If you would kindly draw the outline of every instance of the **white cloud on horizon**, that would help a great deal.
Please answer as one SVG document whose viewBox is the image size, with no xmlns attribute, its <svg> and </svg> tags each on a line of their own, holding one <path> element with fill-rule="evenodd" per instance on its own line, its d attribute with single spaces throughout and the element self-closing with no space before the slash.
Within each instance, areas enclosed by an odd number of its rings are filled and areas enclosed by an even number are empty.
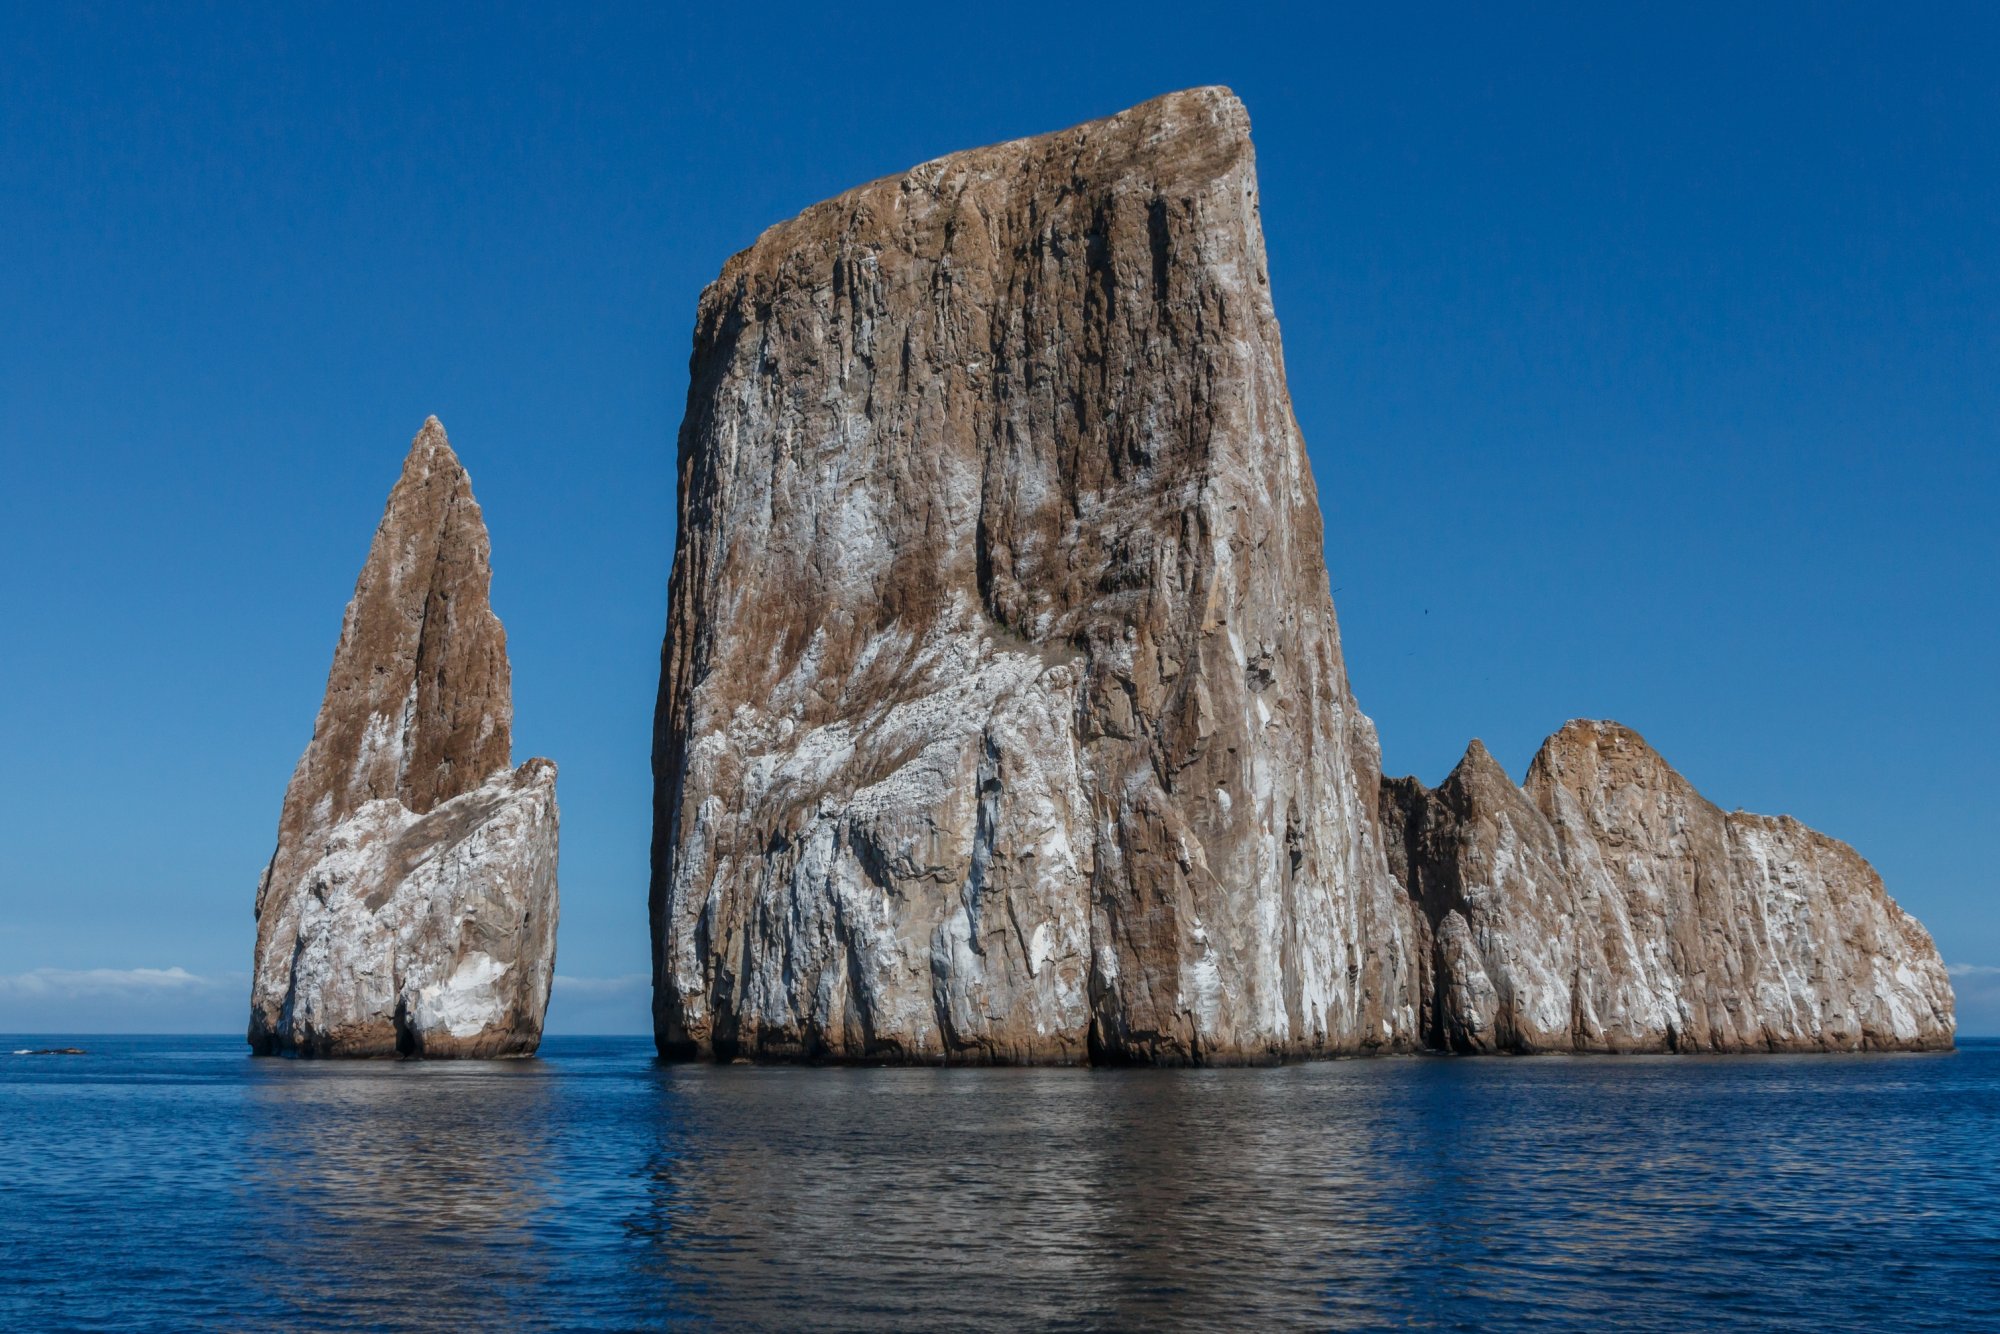
<svg viewBox="0 0 2000 1334">
<path fill-rule="evenodd" d="M 1947 965 L 1956 1000 L 1959 1037 L 2000 1035 L 2000 965 L 1956 963 Z"/>
<path fill-rule="evenodd" d="M 104 968 L 82 969 L 39 968 L 16 974 L 0 974 L 0 997 L 44 999 L 73 999 L 107 996 L 122 997 L 161 992 L 183 994 L 208 990 L 223 984 L 216 979 L 196 975 L 179 966 L 164 968 Z"/>
<path fill-rule="evenodd" d="M 177 965 L 166 967 L 102 968 L 37 968 L 10 974 L 0 973 L 0 1030 L 12 1034 L 66 1035 L 157 1032 L 185 1033 L 239 1031 L 242 1004 L 248 993 L 248 973 L 199 974 Z"/>
<path fill-rule="evenodd" d="M 43 997 L 77 997 L 91 995 L 125 995 L 145 991 L 188 992 L 223 987 L 238 987 L 247 983 L 247 974 L 218 978 L 195 974 L 179 966 L 166 967 L 65 969 L 44 967 L 13 974 L 0 974 L 0 995 Z M 556 977 L 556 989 L 563 994 L 580 997 L 624 996 L 648 989 L 651 977 L 642 973 L 600 977 L 561 974 Z"/>
<path fill-rule="evenodd" d="M 0 975 L 0 1032 L 45 1035 L 148 1032 L 197 1033 L 240 1032 L 251 983 L 247 972 L 198 973 L 175 964 L 167 967 L 36 968 Z M 554 1034 L 650 1033 L 650 974 L 632 973 L 607 976 L 557 975 L 547 1032 Z"/>
</svg>

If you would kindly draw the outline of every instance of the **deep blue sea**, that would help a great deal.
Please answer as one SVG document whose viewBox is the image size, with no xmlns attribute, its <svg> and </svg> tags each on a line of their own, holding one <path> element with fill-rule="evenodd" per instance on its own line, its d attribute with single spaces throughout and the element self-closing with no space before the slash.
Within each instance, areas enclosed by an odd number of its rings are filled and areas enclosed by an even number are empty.
<svg viewBox="0 0 2000 1334">
<path fill-rule="evenodd" d="M 814 1069 L 656 1065 L 644 1039 L 550 1039 L 540 1060 L 509 1063 L 320 1063 L 252 1059 L 229 1038 L 90 1038 L 85 1057 L 0 1056 L 0 1321 L 4 1329 L 642 1329 L 681 1324 L 773 1329 L 1126 1328 L 2000 1329 L 2000 1042 L 1967 1041 L 1955 1055 L 1872 1057 L 1389 1059 L 1217 1071 Z"/>
</svg>

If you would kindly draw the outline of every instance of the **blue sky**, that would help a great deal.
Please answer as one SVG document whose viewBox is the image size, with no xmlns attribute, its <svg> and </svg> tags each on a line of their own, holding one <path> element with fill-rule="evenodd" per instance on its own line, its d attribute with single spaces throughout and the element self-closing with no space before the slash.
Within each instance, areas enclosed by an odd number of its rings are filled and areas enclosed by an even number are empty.
<svg viewBox="0 0 2000 1334">
<path fill-rule="evenodd" d="M 1075 124 L 1180 86 L 1229 83 L 1252 112 L 1273 281 L 1296 409 L 1312 449 L 1351 676 L 1394 771 L 1440 779 L 1475 734 L 1518 776 L 1542 737 L 1574 715 L 1633 724 L 1720 805 L 1792 814 L 1859 847 L 1957 966 L 1963 1032 L 2000 1032 L 2000 927 L 1987 770 L 2000 745 L 1995 686 L 2000 430 L 2000 10 L 1990 6 L 1434 7 L 1418 12 L 1149 5 L 950 7 L 160 7 L 0 7 L 0 452 L 0 743 L 0 1030 L 240 1030 L 246 1005 L 253 888 L 323 685 L 342 610 L 403 451 L 427 413 L 442 417 L 486 507 L 516 675 L 517 750 L 561 763 L 564 909 L 552 1032 L 643 1030 L 650 717 L 673 536 L 673 457 L 696 294 L 731 252 L 814 200 L 950 150 Z"/>
</svg>

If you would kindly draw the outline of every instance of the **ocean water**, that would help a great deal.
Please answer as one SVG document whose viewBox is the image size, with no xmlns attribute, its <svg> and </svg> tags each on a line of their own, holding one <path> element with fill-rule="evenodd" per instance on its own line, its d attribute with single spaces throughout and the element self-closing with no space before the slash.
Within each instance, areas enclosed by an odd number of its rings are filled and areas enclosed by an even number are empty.
<svg viewBox="0 0 2000 1334">
<path fill-rule="evenodd" d="M 540 1060 L 510 1063 L 319 1063 L 253 1059 L 227 1038 L 82 1038 L 86 1057 L 0 1056 L 0 1326 L 9 1329 L 640 1329 L 685 1325 L 818 1330 L 896 1328 L 1978 1329 L 2000 1327 L 2000 1042 L 1969 1041 L 1955 1054 L 1886 1057 L 1385 1059 L 1218 1071 L 843 1069 L 660 1066 L 643 1039 L 550 1039 Z"/>
</svg>

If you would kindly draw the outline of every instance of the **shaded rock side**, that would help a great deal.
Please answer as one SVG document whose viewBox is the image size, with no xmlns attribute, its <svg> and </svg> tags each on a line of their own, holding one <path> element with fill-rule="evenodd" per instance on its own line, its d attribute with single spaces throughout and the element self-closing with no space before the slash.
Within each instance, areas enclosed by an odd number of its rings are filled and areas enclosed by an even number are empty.
<svg viewBox="0 0 2000 1334">
<path fill-rule="evenodd" d="M 680 515 L 656 726 L 653 918 L 656 1039 L 665 1055 L 915 1061 L 1246 1061 L 1410 1046 L 1417 1027 L 1406 902 L 1388 873 L 1377 818 L 1378 744 L 1349 692 L 1323 557 L 1320 513 L 1285 381 L 1268 283 L 1247 114 L 1227 90 L 1199 88 L 1069 131 L 948 156 L 816 205 L 733 258 L 701 298 L 679 456 Z"/>
<path fill-rule="evenodd" d="M 558 906 L 555 765 L 542 758 L 511 768 L 511 685 L 504 630 L 490 607 L 490 543 L 470 481 L 435 417 L 416 436 L 376 533 L 347 612 L 314 733 L 286 791 L 276 851 L 260 882 L 249 1042 L 259 1054 L 485 1056 L 530 1054 L 537 1048 L 552 980 Z"/>
<path fill-rule="evenodd" d="M 1430 791 L 1412 779 L 1388 779 L 1381 788 L 1392 863 L 1417 909 L 1422 1030 L 1428 1045 L 1460 1051 L 1778 1051 L 1936 1049 L 1953 1045 L 1953 999 L 1946 971 L 1928 933 L 1890 898 L 1874 869 L 1850 848 L 1789 819 L 1723 812 L 1707 801 L 1634 732 L 1615 723 L 1575 721 L 1547 740 L 1518 788 L 1476 741 L 1446 782 Z"/>
</svg>

